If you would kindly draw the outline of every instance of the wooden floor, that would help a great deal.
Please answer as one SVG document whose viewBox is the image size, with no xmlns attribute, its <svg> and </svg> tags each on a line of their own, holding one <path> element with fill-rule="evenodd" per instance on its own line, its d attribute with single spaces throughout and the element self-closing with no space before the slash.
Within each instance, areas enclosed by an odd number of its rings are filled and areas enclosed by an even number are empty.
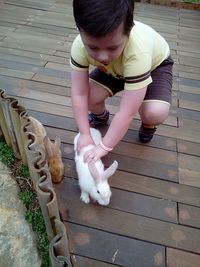
<svg viewBox="0 0 200 267">
<path fill-rule="evenodd" d="M 104 163 L 108 166 L 115 158 L 119 163 L 119 168 L 110 181 L 113 193 L 110 205 L 106 207 L 102 207 L 95 204 L 84 204 L 79 200 L 80 192 L 78 186 L 73 157 L 73 149 L 72 142 L 77 130 L 73 116 L 70 99 L 70 78 L 69 55 L 71 43 L 77 32 L 72 16 L 71 0 L 0 0 L 0 88 L 4 89 L 7 95 L 14 95 L 28 111 L 32 115 L 39 119 L 45 126 L 50 137 L 54 139 L 56 134 L 60 134 L 62 141 L 63 158 L 66 168 L 64 181 L 55 187 L 59 203 L 61 216 L 66 225 L 70 240 L 70 246 L 71 254 L 76 256 L 77 266 L 94 267 L 128 266 L 133 267 L 200 267 L 200 261 L 200 115 L 200 11 L 180 10 L 174 8 L 137 3 L 136 7 L 135 18 L 154 27 L 166 38 L 170 45 L 175 64 L 174 72 L 173 103 L 168 119 L 159 127 L 154 139 L 150 144 L 145 145 L 138 142 L 137 133 L 140 123 L 139 116 L 135 119 L 124 138 L 109 156 L 105 157 Z M 107 100 L 108 107 L 112 114 L 116 112 L 119 102 L 119 96 Z M 103 134 L 107 129 L 102 129 Z"/>
</svg>

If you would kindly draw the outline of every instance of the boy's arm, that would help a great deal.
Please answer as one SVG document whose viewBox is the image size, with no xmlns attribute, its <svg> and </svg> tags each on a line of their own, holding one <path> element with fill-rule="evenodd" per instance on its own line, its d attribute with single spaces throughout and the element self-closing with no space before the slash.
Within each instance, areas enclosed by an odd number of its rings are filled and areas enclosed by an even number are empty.
<svg viewBox="0 0 200 267">
<path fill-rule="evenodd" d="M 134 116 L 136 114 L 140 107 L 144 98 L 146 91 L 146 87 L 139 90 L 133 90 L 135 91 L 128 90 L 124 90 L 121 100 L 119 110 L 115 115 L 105 136 L 103 139 L 103 144 L 108 147 L 115 147 L 116 145 L 122 138 L 125 135 Z"/>
<path fill-rule="evenodd" d="M 137 90 L 133 91 L 129 90 L 124 90 L 121 100 L 119 110 L 115 115 L 106 134 L 103 139 L 102 142 L 106 147 L 110 148 L 114 148 L 116 145 L 123 137 L 126 133 L 133 118 L 139 109 L 141 105 L 145 95 L 147 87 Z M 99 146 L 94 149 L 88 152 L 85 156 L 85 161 L 89 162 L 92 159 L 97 159 L 102 157 L 106 155 L 108 152 L 103 149 Z"/>
<path fill-rule="evenodd" d="M 81 146 L 87 145 L 88 143 L 92 143 L 92 141 L 90 135 L 88 117 L 88 104 L 89 84 L 89 76 L 88 71 L 80 71 L 72 70 L 71 75 L 71 80 L 72 84 L 71 86 L 72 106 L 76 122 L 80 133 L 82 138 L 82 142 Z"/>
</svg>

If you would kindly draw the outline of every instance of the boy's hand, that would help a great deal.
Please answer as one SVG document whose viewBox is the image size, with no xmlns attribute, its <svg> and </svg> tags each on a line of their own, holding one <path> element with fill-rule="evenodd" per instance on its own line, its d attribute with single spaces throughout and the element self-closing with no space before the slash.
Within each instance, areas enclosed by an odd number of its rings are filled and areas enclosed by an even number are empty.
<svg viewBox="0 0 200 267">
<path fill-rule="evenodd" d="M 96 146 L 92 149 L 86 152 L 84 156 L 84 162 L 88 163 L 92 161 L 93 159 L 93 161 L 97 161 L 99 159 L 108 154 L 108 151 L 106 151 L 103 149 L 98 145 L 99 146 Z"/>
<path fill-rule="evenodd" d="M 86 135 L 80 134 L 80 136 L 77 143 L 77 153 L 79 154 L 82 147 L 86 146 L 90 144 L 94 144 L 93 140 L 90 135 Z"/>
</svg>

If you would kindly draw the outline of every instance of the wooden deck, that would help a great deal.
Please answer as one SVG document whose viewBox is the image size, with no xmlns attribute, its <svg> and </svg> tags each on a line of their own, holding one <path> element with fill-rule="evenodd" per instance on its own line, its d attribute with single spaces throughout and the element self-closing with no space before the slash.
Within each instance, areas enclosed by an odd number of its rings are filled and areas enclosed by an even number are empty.
<svg viewBox="0 0 200 267">
<path fill-rule="evenodd" d="M 116 266 L 145 267 L 200 267 L 200 261 L 200 115 L 200 12 L 192 10 L 181 10 L 174 8 L 137 3 L 136 7 L 135 18 L 154 27 L 168 40 L 175 62 L 174 75 L 173 100 L 170 115 L 164 124 L 159 127 L 151 144 L 145 145 L 138 142 L 137 133 L 140 123 L 139 116 L 135 119 L 124 138 L 109 156 L 105 157 L 104 163 L 108 166 L 115 158 L 119 163 L 119 168 L 110 181 L 113 193 L 110 205 L 106 208 L 95 204 L 84 205 L 79 199 L 80 193 L 78 186 L 73 157 L 73 149 L 72 142 L 77 130 L 73 116 L 70 99 L 70 78 L 69 55 L 71 43 L 77 32 L 73 22 L 71 0 L 0 0 L 0 88 L 4 89 L 7 95 L 14 95 L 28 111 L 32 115 L 39 119 L 45 126 L 50 137 L 54 139 L 56 134 L 60 134 L 62 141 L 63 158 L 66 168 L 64 181 L 55 186 L 62 219 L 65 223 L 70 240 L 70 253 L 75 256 L 77 266 L 86 267 L 112 267 Z M 119 102 L 119 95 L 108 100 L 107 104 L 112 114 L 116 112 Z M 107 129 L 101 128 L 103 133 Z"/>
</svg>

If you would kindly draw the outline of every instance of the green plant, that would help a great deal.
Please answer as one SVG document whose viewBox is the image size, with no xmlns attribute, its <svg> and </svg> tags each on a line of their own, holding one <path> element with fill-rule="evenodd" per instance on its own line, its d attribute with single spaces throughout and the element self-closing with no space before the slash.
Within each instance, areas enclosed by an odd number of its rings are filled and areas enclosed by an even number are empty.
<svg viewBox="0 0 200 267">
<path fill-rule="evenodd" d="M 26 206 L 30 205 L 33 200 L 33 199 L 35 196 L 35 194 L 31 191 L 26 191 L 22 192 L 18 192 L 20 193 L 18 195 L 24 205 Z"/>
<path fill-rule="evenodd" d="M 18 195 L 20 199 L 25 206 L 26 207 L 25 218 L 32 226 L 33 231 L 36 233 L 38 242 L 39 252 L 42 259 L 42 263 L 41 267 L 50 267 L 49 248 L 49 242 L 46 230 L 45 224 L 40 206 L 37 197 L 36 193 L 34 190 L 30 176 L 28 167 L 26 166 L 20 161 L 15 158 L 11 147 L 7 146 L 4 139 L 0 139 L 0 161 L 7 165 L 11 169 L 13 177 L 19 185 L 20 191 Z"/>
<path fill-rule="evenodd" d="M 18 169 L 17 175 L 24 177 L 29 177 L 30 175 L 28 167 L 21 162 Z"/>
<path fill-rule="evenodd" d="M 2 139 L 0 139 L 0 159 L 2 163 L 3 163 L 9 167 L 14 163 L 15 159 L 12 148 L 6 145 L 5 141 Z"/>
<path fill-rule="evenodd" d="M 49 251 L 49 242 L 48 237 L 46 233 L 46 230 L 44 221 L 41 209 L 38 207 L 37 209 L 33 211 L 27 210 L 25 214 L 25 217 L 28 222 L 31 223 L 34 231 L 37 232 L 38 236 L 38 241 L 40 254 L 42 258 L 42 263 L 41 267 L 48 267 L 50 266 Z"/>
</svg>

